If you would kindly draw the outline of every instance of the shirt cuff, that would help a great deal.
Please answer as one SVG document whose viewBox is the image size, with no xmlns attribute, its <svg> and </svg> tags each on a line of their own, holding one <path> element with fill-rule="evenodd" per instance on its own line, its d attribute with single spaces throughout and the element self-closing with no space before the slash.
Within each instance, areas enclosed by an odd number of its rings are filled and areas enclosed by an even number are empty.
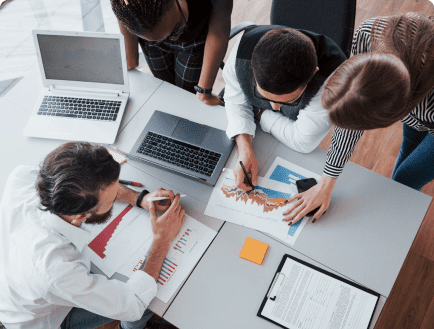
<svg viewBox="0 0 434 329">
<path fill-rule="evenodd" d="M 323 173 L 327 176 L 332 177 L 330 178 L 335 178 L 337 179 L 343 170 L 343 167 L 339 167 L 326 163 L 324 169 Z"/>
<path fill-rule="evenodd" d="M 260 125 L 262 130 L 267 133 L 271 133 L 271 130 L 276 121 L 283 115 L 282 113 L 278 111 L 266 110 L 261 114 Z"/>
<path fill-rule="evenodd" d="M 138 298 L 142 301 L 146 308 L 148 307 L 152 300 L 157 294 L 157 284 L 154 279 L 148 274 L 142 270 L 138 270 L 131 276 L 127 283 L 134 292 Z"/>
</svg>

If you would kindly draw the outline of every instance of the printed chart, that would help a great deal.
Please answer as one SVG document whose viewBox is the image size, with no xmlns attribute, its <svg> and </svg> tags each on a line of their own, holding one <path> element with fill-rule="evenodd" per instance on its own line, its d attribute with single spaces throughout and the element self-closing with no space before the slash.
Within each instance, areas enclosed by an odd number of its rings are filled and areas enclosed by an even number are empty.
<svg viewBox="0 0 434 329">
<path fill-rule="evenodd" d="M 282 221 L 284 217 L 283 214 L 289 204 L 287 200 L 292 194 L 296 193 L 296 189 L 283 183 L 260 177 L 258 180 L 258 184 L 253 191 L 244 191 L 237 188 L 234 180 L 233 171 L 229 169 L 225 169 L 218 181 L 214 189 L 204 214 L 231 222 L 236 224 L 266 232 L 280 239 L 286 238 L 288 229 L 287 223 Z"/>
<path fill-rule="evenodd" d="M 315 178 L 318 182 L 320 176 L 303 168 L 296 165 L 281 158 L 277 157 L 270 168 L 267 172 L 265 176 L 270 178 L 272 180 L 287 184 L 296 189 L 296 180 L 308 178 Z M 291 241 L 295 242 L 294 237 L 298 235 L 307 221 L 307 217 L 305 217 L 295 224 L 289 227 L 287 235 L 283 240 L 286 242 L 293 244 Z"/>
<path fill-rule="evenodd" d="M 87 258 L 109 277 L 115 273 L 135 251 L 141 248 L 145 243 L 150 244 L 152 241 L 152 230 L 148 211 L 122 203 L 114 203 L 112 213 L 112 219 L 109 223 L 101 225 L 87 225 L 83 224 L 82 228 L 90 231 L 93 237 L 89 244 L 83 249 L 82 253 L 83 257 Z"/>
<path fill-rule="evenodd" d="M 165 303 L 167 303 L 191 271 L 214 238 L 216 234 L 216 232 L 186 214 L 186 218 L 180 231 L 172 242 L 161 269 L 157 284 L 157 297 Z M 136 271 L 141 269 L 146 260 L 146 258 L 152 243 L 152 238 L 141 245 L 138 250 L 131 255 L 117 271 L 119 273 L 129 277 Z"/>
<path fill-rule="evenodd" d="M 223 183 L 221 190 L 224 195 L 228 198 L 235 198 L 235 202 L 243 202 L 246 204 L 250 199 L 251 204 L 255 204 L 263 206 L 263 213 L 266 213 L 287 205 L 288 201 L 287 200 L 290 196 L 290 194 L 264 188 L 259 186 L 255 186 L 255 190 L 251 191 L 245 191 L 240 189 L 233 185 L 230 186 Z"/>
</svg>

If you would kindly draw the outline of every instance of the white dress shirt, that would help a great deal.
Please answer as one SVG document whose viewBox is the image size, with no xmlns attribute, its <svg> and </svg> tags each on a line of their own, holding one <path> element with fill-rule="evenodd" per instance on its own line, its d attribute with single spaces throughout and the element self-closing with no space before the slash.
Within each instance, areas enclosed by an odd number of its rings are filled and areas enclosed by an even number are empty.
<svg viewBox="0 0 434 329">
<path fill-rule="evenodd" d="M 39 168 L 35 166 L 19 166 L 12 172 L 7 181 L 0 207 L 0 321 L 9 329 L 27 328 L 38 329 L 58 328 L 73 307 L 82 308 L 94 313 L 110 318 L 128 321 L 135 321 L 141 318 L 145 310 L 158 291 L 155 280 L 143 271 L 137 271 L 127 283 L 115 280 L 109 280 L 103 275 L 90 274 L 90 262 L 81 258 L 80 252 L 90 238 L 90 233 L 66 222 L 57 216 L 39 209 L 39 198 L 35 189 L 35 183 Z"/>
<path fill-rule="evenodd" d="M 328 112 L 323 107 L 320 101 L 321 94 L 324 90 L 322 86 L 318 93 L 314 96 L 306 107 L 300 111 L 297 120 L 292 120 L 285 116 L 279 111 L 265 110 L 261 116 L 260 125 L 263 131 L 271 134 L 282 143 L 294 150 L 303 153 L 308 153 L 314 150 L 327 134 L 331 127 L 328 117 Z M 228 119 L 227 136 L 231 139 L 240 134 L 246 134 L 255 136 L 256 125 L 254 121 L 254 116 L 252 106 L 247 100 L 237 79 L 235 68 L 236 57 L 239 45 L 242 35 L 237 39 L 235 44 L 224 67 L 223 73 L 223 77 L 226 83 L 224 96 L 226 112 Z"/>
</svg>

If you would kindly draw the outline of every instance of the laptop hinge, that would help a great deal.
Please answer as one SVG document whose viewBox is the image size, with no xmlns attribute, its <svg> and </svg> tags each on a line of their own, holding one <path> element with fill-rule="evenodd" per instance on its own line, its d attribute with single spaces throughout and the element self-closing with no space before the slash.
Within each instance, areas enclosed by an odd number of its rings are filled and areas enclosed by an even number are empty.
<svg viewBox="0 0 434 329">
<path fill-rule="evenodd" d="M 120 96 L 124 93 L 120 90 L 103 89 L 91 88 L 82 88 L 72 87 L 70 86 L 66 87 L 54 85 L 50 85 L 48 89 L 51 93 L 53 91 L 57 91 L 68 92 L 66 91 L 85 93 L 97 94 L 115 96 L 119 97 Z"/>
</svg>

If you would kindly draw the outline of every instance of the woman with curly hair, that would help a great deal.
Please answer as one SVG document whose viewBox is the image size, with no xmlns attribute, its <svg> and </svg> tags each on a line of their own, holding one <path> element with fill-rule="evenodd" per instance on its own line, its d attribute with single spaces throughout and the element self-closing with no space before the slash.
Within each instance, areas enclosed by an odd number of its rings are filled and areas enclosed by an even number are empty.
<svg viewBox="0 0 434 329">
<path fill-rule="evenodd" d="M 138 66 L 138 45 L 140 44 L 149 67 L 154 76 L 196 94 L 198 99 L 209 105 L 223 105 L 222 100 L 211 92 L 219 67 L 226 53 L 230 30 L 230 19 L 234 0 L 111 0 L 111 6 L 118 20 L 121 32 L 125 38 L 127 62 L 128 69 L 132 69 Z"/>
</svg>

